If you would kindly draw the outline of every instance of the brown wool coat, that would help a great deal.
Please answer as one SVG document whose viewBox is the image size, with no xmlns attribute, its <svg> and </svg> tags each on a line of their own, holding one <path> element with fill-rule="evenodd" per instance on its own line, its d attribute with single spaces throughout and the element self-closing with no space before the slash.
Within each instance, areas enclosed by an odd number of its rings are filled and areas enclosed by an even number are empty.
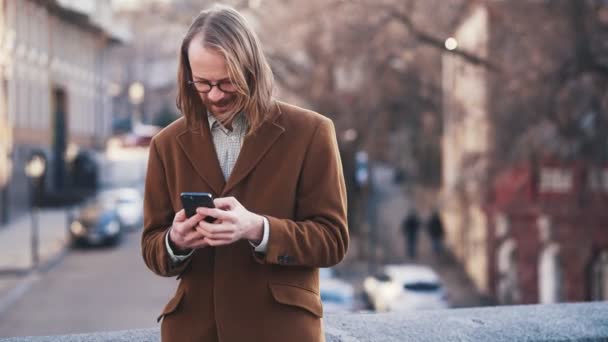
<svg viewBox="0 0 608 342">
<path fill-rule="evenodd" d="M 146 265 L 158 275 L 180 279 L 177 290 L 160 315 L 162 341 L 216 341 L 229 342 L 252 341 L 324 341 L 321 318 L 323 314 L 319 293 L 318 268 L 331 266 L 340 262 L 347 251 L 346 191 L 334 127 L 330 120 L 316 113 L 278 102 L 267 120 L 255 134 L 245 139 L 237 162 L 228 181 L 224 181 L 211 138 L 207 120 L 202 120 L 196 129 L 188 126 L 184 118 L 179 119 L 161 132 L 151 142 L 144 203 L 144 229 L 142 237 L 142 253 Z M 180 192 L 210 192 L 216 197 L 233 196 L 249 210 L 267 217 L 270 224 L 270 235 L 266 255 L 256 253 L 247 241 L 242 240 L 228 246 L 198 249 L 187 261 L 175 268 L 171 268 L 164 239 L 176 212 L 182 209 Z"/>
</svg>

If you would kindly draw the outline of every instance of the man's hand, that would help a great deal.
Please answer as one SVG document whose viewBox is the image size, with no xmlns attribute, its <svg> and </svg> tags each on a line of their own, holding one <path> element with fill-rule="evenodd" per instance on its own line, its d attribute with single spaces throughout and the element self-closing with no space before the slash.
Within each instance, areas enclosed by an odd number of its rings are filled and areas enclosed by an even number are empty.
<svg viewBox="0 0 608 342">
<path fill-rule="evenodd" d="M 194 228 L 206 217 L 198 213 L 189 218 L 186 217 L 185 210 L 182 209 L 175 215 L 169 235 L 169 242 L 176 247 L 175 253 L 180 254 L 186 254 L 189 250 L 207 246 L 208 244 L 204 239 L 205 237 Z"/>
<path fill-rule="evenodd" d="M 233 197 L 219 198 L 214 200 L 215 208 L 198 208 L 196 213 L 204 217 L 211 216 L 217 219 L 214 223 L 210 223 L 203 221 L 198 222 L 196 229 L 199 233 L 205 237 L 204 241 L 211 246 L 218 246 L 231 244 L 242 239 L 246 239 L 256 244 L 261 242 L 263 235 L 263 217 L 249 211 L 244 207 Z"/>
</svg>

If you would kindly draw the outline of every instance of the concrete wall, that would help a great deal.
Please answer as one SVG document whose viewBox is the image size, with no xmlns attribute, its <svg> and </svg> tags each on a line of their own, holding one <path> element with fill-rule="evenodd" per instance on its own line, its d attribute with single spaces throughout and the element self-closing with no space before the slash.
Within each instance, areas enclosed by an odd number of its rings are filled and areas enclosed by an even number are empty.
<svg viewBox="0 0 608 342">
<path fill-rule="evenodd" d="M 587 342 L 608 340 L 608 302 L 548 305 L 510 306 L 482 308 L 421 311 L 404 314 L 354 314 L 328 315 L 324 319 L 326 338 L 328 342 L 347 342 L 370 341 L 395 342 L 412 341 L 540 341 L 583 341 Z M 0 342 L 80 342 L 116 341 L 143 342 L 160 340 L 159 329 L 148 329 L 63 336 L 0 338 Z"/>
</svg>

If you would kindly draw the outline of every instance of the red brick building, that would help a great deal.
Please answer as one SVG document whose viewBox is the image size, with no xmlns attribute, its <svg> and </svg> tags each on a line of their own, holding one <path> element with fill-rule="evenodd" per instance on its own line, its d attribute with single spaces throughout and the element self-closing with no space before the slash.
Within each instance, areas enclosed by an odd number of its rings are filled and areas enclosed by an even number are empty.
<svg viewBox="0 0 608 342">
<path fill-rule="evenodd" d="M 497 177 L 486 210 L 488 217 L 488 280 L 491 294 L 501 303 L 545 303 L 593 300 L 608 300 L 608 212 L 605 207 L 608 202 L 608 167 L 601 168 L 582 163 L 543 162 L 539 165 L 524 164 L 506 171 Z"/>
</svg>

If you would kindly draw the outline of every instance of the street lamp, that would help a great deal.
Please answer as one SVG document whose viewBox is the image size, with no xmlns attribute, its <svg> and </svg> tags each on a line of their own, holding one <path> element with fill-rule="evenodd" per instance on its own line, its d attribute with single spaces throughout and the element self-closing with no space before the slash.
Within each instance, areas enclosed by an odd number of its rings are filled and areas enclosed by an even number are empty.
<svg viewBox="0 0 608 342">
<path fill-rule="evenodd" d="M 445 48 L 450 51 L 452 51 L 458 48 L 458 43 L 457 39 L 453 37 L 450 37 L 446 39 L 445 44 Z"/>
<path fill-rule="evenodd" d="M 37 268 L 39 263 L 39 235 L 38 212 L 38 208 L 36 200 L 36 196 L 40 194 L 41 178 L 45 171 L 46 167 L 46 159 L 41 152 L 33 152 L 25 167 L 25 173 L 29 180 L 31 227 L 31 246 L 32 268 Z"/>
</svg>

